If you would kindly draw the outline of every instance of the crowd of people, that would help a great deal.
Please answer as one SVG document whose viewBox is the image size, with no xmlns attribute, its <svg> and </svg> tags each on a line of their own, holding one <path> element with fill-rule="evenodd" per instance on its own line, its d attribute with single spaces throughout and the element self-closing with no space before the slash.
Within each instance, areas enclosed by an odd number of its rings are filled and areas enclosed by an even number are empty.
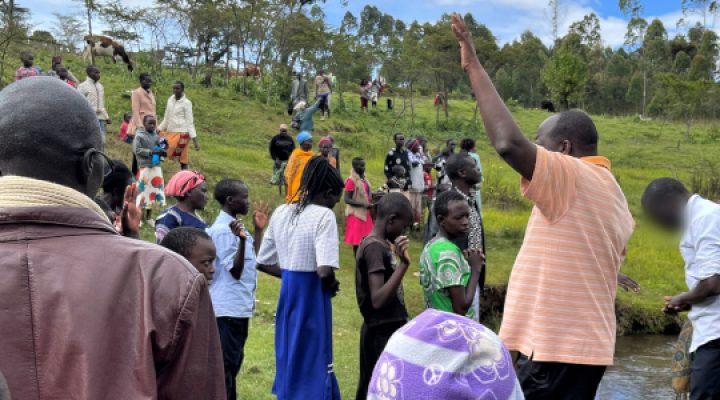
<svg viewBox="0 0 720 400">
<path fill-rule="evenodd" d="M 637 284 L 619 272 L 635 223 L 608 159 L 599 155 L 599 134 L 590 116 L 575 110 L 555 114 L 541 124 L 533 144 L 521 132 L 478 59 L 471 35 L 457 13 L 452 26 L 492 147 L 520 176 L 523 195 L 534 204 L 523 244 L 512 271 L 499 336 L 481 325 L 479 299 L 485 279 L 485 233 L 480 192 L 484 172 L 473 139 L 448 140 L 439 155 L 431 156 L 427 138 L 395 134 L 384 164 L 385 185 L 375 192 L 367 178 L 365 159 L 354 157 L 348 179 L 340 173 L 340 152 L 331 136 L 321 138 L 313 150 L 312 112 L 328 116 L 334 79 L 321 72 L 315 81 L 316 103 L 306 109 L 308 90 L 301 76 L 294 82 L 290 114 L 311 113 L 300 121 L 295 140 L 285 124 L 271 140 L 272 179 L 286 202 L 274 210 L 257 201 L 250 212 L 251 188 L 238 177 L 222 179 L 211 189 L 203 174 L 187 169 L 189 141 L 199 150 L 190 103 L 178 81 L 158 127 L 151 75 L 140 74 L 140 87 L 132 92 L 132 112 L 125 114 L 120 138 L 132 144 L 132 168 L 103 154 L 105 111 L 99 68 L 87 67 L 88 79 L 76 88 L 60 63 L 56 77 L 41 77 L 26 53 L 16 82 L 0 92 L 0 253 L 0 294 L 0 398 L 235 399 L 256 299 L 258 271 L 281 280 L 275 323 L 275 379 L 271 391 L 279 399 L 340 399 L 333 355 L 332 299 L 339 291 L 340 234 L 334 208 L 343 199 L 346 219 L 344 241 L 355 253 L 355 294 L 362 319 L 356 399 L 594 399 L 607 366 L 612 365 L 616 335 L 614 305 L 618 285 L 637 290 Z M 688 311 L 692 327 L 691 399 L 720 399 L 720 332 L 719 205 L 692 194 L 677 180 L 665 178 L 650 183 L 641 201 L 646 213 L 666 227 L 686 230 L 681 247 L 689 292 L 666 298 L 666 313 Z M 411 319 L 406 307 L 403 283 L 411 264 L 418 263 L 426 311 Z M 410 254 L 408 231 L 426 224 L 422 254 Z M 221 211 L 210 226 L 197 213 L 208 204 L 210 189 Z M 178 161 L 182 169 L 165 183 L 161 166 L 165 158 Z M 139 240 L 140 224 L 154 225 L 156 244 Z M 241 219 L 251 215 L 251 230 Z M 155 220 L 150 211 L 164 209 Z M 514 362 L 509 351 L 520 353 Z"/>
</svg>

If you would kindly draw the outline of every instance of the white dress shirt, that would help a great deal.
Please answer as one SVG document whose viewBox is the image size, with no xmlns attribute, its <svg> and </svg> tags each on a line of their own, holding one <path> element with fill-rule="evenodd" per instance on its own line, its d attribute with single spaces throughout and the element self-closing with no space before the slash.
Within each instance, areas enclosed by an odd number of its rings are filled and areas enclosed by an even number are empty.
<svg viewBox="0 0 720 400">
<path fill-rule="evenodd" d="M 680 245 L 680 250 L 685 261 L 686 284 L 691 291 L 701 281 L 716 275 L 720 275 L 720 204 L 704 199 L 698 195 L 693 195 L 688 202 L 685 214 L 686 230 Z M 690 353 L 695 352 L 699 347 L 712 341 L 720 338 L 720 296 L 713 296 L 698 304 L 693 305 L 689 317 L 694 329 Z"/>
<path fill-rule="evenodd" d="M 185 96 L 178 100 L 174 95 L 169 98 L 163 120 L 158 128 L 161 132 L 184 133 L 189 133 L 191 138 L 196 138 L 196 133 L 193 114 L 192 102 Z"/>
</svg>

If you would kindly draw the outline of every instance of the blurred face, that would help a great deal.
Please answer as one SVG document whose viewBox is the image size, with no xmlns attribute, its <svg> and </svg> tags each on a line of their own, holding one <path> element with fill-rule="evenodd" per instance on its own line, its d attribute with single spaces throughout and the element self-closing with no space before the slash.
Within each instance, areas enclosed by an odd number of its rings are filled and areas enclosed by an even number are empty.
<svg viewBox="0 0 720 400">
<path fill-rule="evenodd" d="M 395 138 L 395 140 L 396 148 L 400 149 L 401 148 L 404 146 L 405 142 L 405 136 L 403 135 L 397 135 Z"/>
<path fill-rule="evenodd" d="M 101 77 L 101 74 L 99 69 L 91 69 L 88 73 L 88 77 L 89 77 L 94 81 L 99 81 Z"/>
<path fill-rule="evenodd" d="M 61 79 L 66 80 L 68 77 L 68 72 L 66 68 L 64 67 L 58 67 L 56 71 L 58 75 Z"/>
<path fill-rule="evenodd" d="M 389 217 L 386 226 L 386 232 L 388 240 L 393 241 L 398 237 L 404 235 L 409 229 L 413 222 L 413 218 L 409 212 L 403 215 L 402 213 L 398 214 L 394 214 Z"/>
<path fill-rule="evenodd" d="M 156 128 L 157 125 L 156 120 L 154 117 L 148 117 L 146 118 L 145 118 L 143 123 L 144 127 L 144 129 L 148 132 L 154 132 Z"/>
<path fill-rule="evenodd" d="M 470 215 L 469 205 L 464 201 L 451 201 L 448 206 L 448 216 L 440 216 L 440 217 L 438 222 L 445 232 L 451 237 L 456 237 L 466 235 L 469 231 L 469 213 Z"/>
<path fill-rule="evenodd" d="M 131 114 L 129 113 L 125 113 L 123 117 L 124 121 L 129 123 L 132 118 Z"/>
<path fill-rule="evenodd" d="M 301 144 L 301 148 L 305 151 L 310 151 L 312 148 L 312 142 L 313 141 L 309 140 L 307 141 L 306 141 Z"/>
<path fill-rule="evenodd" d="M 662 201 L 657 200 L 653 203 L 649 204 L 644 204 L 643 208 L 646 214 L 650 219 L 664 228 L 675 231 L 682 229 L 683 225 L 683 215 L 685 207 L 684 202 L 678 199 L 665 199 Z"/>
<path fill-rule="evenodd" d="M 174 96 L 178 99 L 179 99 L 183 96 L 184 92 L 184 91 L 183 87 L 179 84 L 175 83 L 172 88 Z"/>
<path fill-rule="evenodd" d="M 23 56 L 22 60 L 24 67 L 28 68 L 32 66 L 34 63 L 34 57 L 32 54 L 28 54 Z"/>
<path fill-rule="evenodd" d="M 460 175 L 465 182 L 470 185 L 475 185 L 481 182 L 481 175 L 477 168 L 476 168 L 474 160 L 473 160 L 468 157 L 468 160 L 465 167 L 460 171 Z"/>
<path fill-rule="evenodd" d="M 456 147 L 456 142 L 454 140 L 450 140 L 447 145 L 448 149 L 450 152 L 454 152 Z"/>
<path fill-rule="evenodd" d="M 353 168 L 358 175 L 363 176 L 364 176 L 366 169 L 366 163 L 363 159 L 363 161 L 359 161 L 353 162 Z"/>
<path fill-rule="evenodd" d="M 323 143 L 323 144 L 319 146 L 320 153 L 325 157 L 327 157 L 330 153 L 332 149 L 332 144 L 328 143 Z"/>
<path fill-rule="evenodd" d="M 208 201 L 208 196 L 207 191 L 208 187 L 206 182 L 203 182 L 202 184 L 192 189 L 188 194 L 188 199 L 193 209 L 200 210 L 204 209 Z"/>
<path fill-rule="evenodd" d="M 146 90 L 148 90 L 152 87 L 153 81 L 151 76 L 145 76 L 141 81 L 141 87 Z"/>
<path fill-rule="evenodd" d="M 247 187 L 243 185 L 236 185 L 236 191 L 232 196 L 227 199 L 227 204 L 234 213 L 242 215 L 247 215 L 249 211 L 249 192 Z"/>
<path fill-rule="evenodd" d="M 216 257 L 216 249 L 212 241 L 204 238 L 198 238 L 190 254 L 187 258 L 190 263 L 202 274 L 203 274 L 208 282 L 212 281 L 215 270 L 214 267 L 214 261 Z"/>
</svg>

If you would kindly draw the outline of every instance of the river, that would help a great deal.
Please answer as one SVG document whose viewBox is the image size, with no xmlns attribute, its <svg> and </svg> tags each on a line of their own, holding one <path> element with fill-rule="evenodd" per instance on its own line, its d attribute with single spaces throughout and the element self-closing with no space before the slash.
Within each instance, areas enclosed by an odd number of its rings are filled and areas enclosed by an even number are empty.
<svg viewBox="0 0 720 400">
<path fill-rule="evenodd" d="M 675 400 L 675 393 L 672 388 L 670 374 L 673 351 L 676 337 L 672 336 L 651 335 L 643 336 L 626 336 L 617 338 L 615 365 L 608 369 L 601 384 L 597 397 L 598 400 Z"/>
</svg>

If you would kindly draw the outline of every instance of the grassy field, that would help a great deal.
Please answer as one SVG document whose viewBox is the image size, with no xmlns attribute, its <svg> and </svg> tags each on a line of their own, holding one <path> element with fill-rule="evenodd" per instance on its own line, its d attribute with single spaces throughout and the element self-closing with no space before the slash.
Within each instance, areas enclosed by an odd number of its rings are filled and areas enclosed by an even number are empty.
<svg viewBox="0 0 720 400">
<path fill-rule="evenodd" d="M 663 296 L 684 290 L 682 263 L 677 250 L 677 239 L 656 231 L 640 215 L 639 198 L 645 185 L 652 179 L 663 176 L 674 176 L 697 188 L 713 193 L 718 185 L 714 177 L 719 159 L 717 148 L 720 132 L 709 123 L 699 125 L 691 142 L 683 138 L 684 126 L 678 124 L 623 118 L 595 116 L 601 136 L 601 153 L 613 160 L 615 173 L 626 194 L 637 221 L 637 229 L 630 243 L 624 272 L 636 279 L 643 287 L 641 294 L 619 293 L 620 333 L 661 333 L 669 323 L 659 312 Z M 382 165 L 385 153 L 391 146 L 392 130 L 429 136 L 433 152 L 438 152 L 446 138 L 472 137 L 477 139 L 486 174 L 486 182 L 483 189 L 488 247 L 488 280 L 491 285 L 504 285 L 507 281 L 514 258 L 521 243 L 530 207 L 519 195 L 517 175 L 499 159 L 489 145 L 480 123 L 477 128 L 473 122 L 474 105 L 469 99 L 450 101 L 450 118 L 443 131 L 437 129 L 431 98 L 417 100 L 415 130 L 410 125 L 409 108 L 401 118 L 402 100 L 397 97 L 395 113 L 379 112 L 359 113 L 356 94 L 345 93 L 345 100 L 348 110 L 334 115 L 329 121 L 317 122 L 316 137 L 332 131 L 342 149 L 342 172 L 348 175 L 352 156 L 362 156 L 368 161 L 368 176 L 374 188 L 382 184 Z M 251 200 L 263 200 L 278 205 L 281 200 L 276 189 L 267 184 L 272 170 L 266 147 L 279 124 L 288 122 L 281 103 L 267 106 L 230 88 L 207 88 L 188 84 L 187 94 L 194 104 L 201 151 L 191 153 L 191 167 L 203 172 L 209 179 L 211 189 L 223 177 L 241 178 L 249 184 Z M 252 321 L 245 361 L 240 378 L 240 394 L 243 399 L 269 399 L 274 372 L 274 314 L 279 288 L 279 280 L 261 275 L 258 286 L 256 316 Z M 341 291 L 334 301 L 334 337 L 336 370 L 344 397 L 352 399 L 356 385 L 358 357 L 358 334 L 361 321 L 354 295 L 354 267 L 351 248 L 342 246 Z M 102 64 L 109 111 L 114 121 L 109 131 L 116 133 L 121 114 L 130 109 L 128 90 L 137 87 L 137 75 L 130 75 L 121 67 Z M 412 316 L 424 308 L 418 278 L 409 273 L 404 282 L 408 307 Z M 514 114 L 523 131 L 531 137 L 547 113 L 536 110 L 515 109 Z M 174 77 L 166 71 L 164 76 L 156 77 L 157 110 L 162 114 Z M 114 158 L 130 161 L 130 146 L 119 142 L 115 133 L 110 133 L 108 153 Z M 80 60 L 71 59 L 66 62 L 78 77 L 84 78 Z M 212 202 L 203 215 L 211 223 L 218 210 L 216 203 Z M 420 240 L 414 240 L 411 253 L 417 258 L 420 253 Z M 178 168 L 167 163 L 163 168 L 167 178 Z M 341 206 L 336 211 L 341 222 Z M 47 66 L 48 59 L 39 58 Z"/>
</svg>

